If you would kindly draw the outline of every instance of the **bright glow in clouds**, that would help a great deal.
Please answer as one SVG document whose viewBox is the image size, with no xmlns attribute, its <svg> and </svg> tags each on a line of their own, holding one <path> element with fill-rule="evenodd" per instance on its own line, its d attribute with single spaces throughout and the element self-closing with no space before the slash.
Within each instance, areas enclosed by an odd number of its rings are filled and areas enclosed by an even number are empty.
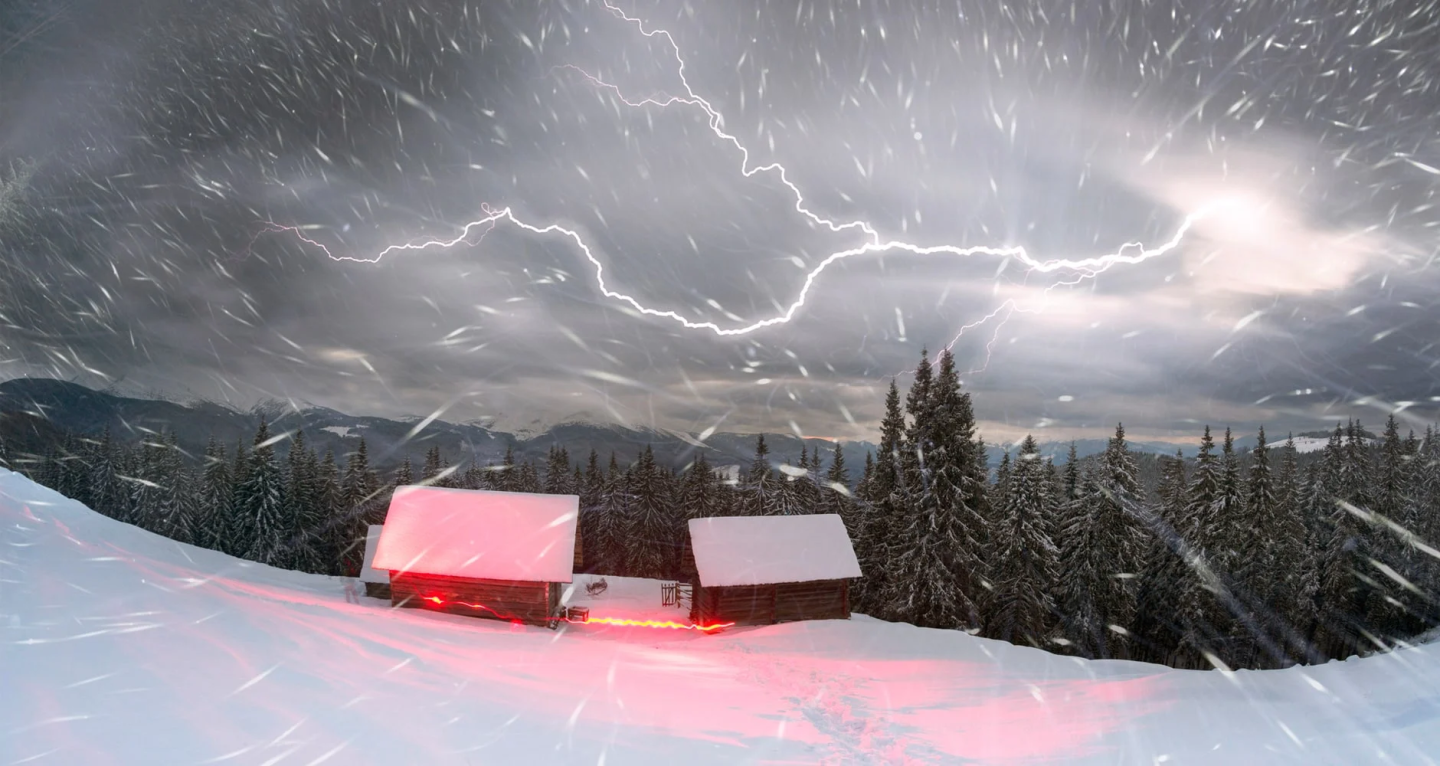
<svg viewBox="0 0 1440 766">
<path fill-rule="evenodd" d="M 626 105 L 637 108 L 682 105 L 698 108 L 706 114 L 711 133 L 741 152 L 741 176 L 747 178 L 762 173 L 774 175 L 795 198 L 795 209 L 814 224 L 836 233 L 854 229 L 864 233 L 867 241 L 858 246 L 832 253 L 809 271 L 796 298 L 780 314 L 737 327 L 722 327 L 714 322 L 694 320 L 674 311 L 647 307 L 630 295 L 610 289 L 605 280 L 604 266 L 577 231 L 555 223 L 537 225 L 520 220 L 509 207 L 494 209 L 482 204 L 483 217 L 465 224 L 456 237 L 390 245 L 369 258 L 335 254 L 323 244 L 304 235 L 299 227 L 268 222 L 263 232 L 289 232 L 304 243 L 317 247 L 333 260 L 374 263 L 393 253 L 475 244 L 470 236 L 479 230 L 480 239 L 502 221 L 536 235 L 560 234 L 573 242 L 593 268 L 597 285 L 604 296 L 626 304 L 643 315 L 672 320 L 691 330 L 707 330 L 719 336 L 739 336 L 789 322 L 806 303 L 818 278 L 832 263 L 852 257 L 890 253 L 906 253 L 918 256 L 970 257 L 979 255 L 1014 259 L 1030 271 L 1040 273 L 1069 272 L 1080 276 L 1058 284 L 1067 285 L 1097 275 L 1116 265 L 1135 264 L 1175 251 L 1190 228 L 1211 212 L 1212 203 L 1191 209 L 1168 241 L 1150 248 L 1139 242 L 1126 243 L 1110 254 L 1076 259 L 1037 260 L 1022 246 L 963 246 L 948 244 L 926 246 L 899 240 L 884 241 L 876 229 L 866 221 L 837 222 L 820 216 L 807 207 L 804 196 L 779 162 L 751 168 L 749 150 L 733 135 L 723 131 L 723 116 L 691 87 L 685 75 L 685 63 L 673 38 L 666 30 L 647 29 L 641 20 L 629 16 L 606 0 L 605 7 L 625 21 L 635 25 L 645 37 L 661 37 L 666 41 L 678 63 L 677 73 L 686 95 L 659 99 L 627 100 L 617 86 L 571 66 L 597 87 L 612 92 Z M 961 329 L 960 334 L 998 315 L 998 311 Z"/>
</svg>

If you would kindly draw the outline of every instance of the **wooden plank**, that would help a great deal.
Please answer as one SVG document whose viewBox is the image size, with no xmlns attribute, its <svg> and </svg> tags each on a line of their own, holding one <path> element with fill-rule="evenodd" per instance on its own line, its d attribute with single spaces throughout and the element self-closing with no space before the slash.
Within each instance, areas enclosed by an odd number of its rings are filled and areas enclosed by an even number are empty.
<svg viewBox="0 0 1440 766">
<path fill-rule="evenodd" d="M 520 621 L 544 626 L 558 607 L 559 586 L 554 583 L 472 579 L 409 573 L 391 572 L 391 603 L 397 606 L 428 609 L 461 615 Z"/>
<path fill-rule="evenodd" d="M 845 617 L 844 581 L 838 580 L 777 585 L 777 600 L 776 621 L 782 622 L 812 619 L 840 619 Z"/>
</svg>

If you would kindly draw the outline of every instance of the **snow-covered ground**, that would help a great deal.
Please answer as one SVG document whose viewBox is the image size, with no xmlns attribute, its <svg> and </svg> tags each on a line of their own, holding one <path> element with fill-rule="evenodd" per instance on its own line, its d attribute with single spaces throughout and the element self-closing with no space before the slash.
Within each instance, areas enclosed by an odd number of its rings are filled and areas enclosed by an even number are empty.
<svg viewBox="0 0 1440 766">
<path fill-rule="evenodd" d="M 380 601 L 348 602 L 344 580 L 274 570 L 172 542 L 109 520 L 5 470 L 0 474 L 0 764 L 289 764 L 792 763 L 1092 762 L 1097 763 L 1429 763 L 1440 750 L 1440 645 L 1317 667 L 1265 672 L 1185 672 L 1134 663 L 1079 661 L 950 632 L 856 619 L 728 630 L 712 636 L 684 630 L 569 624 L 556 631 L 412 610 L 393 610 Z M 679 610 L 661 608 L 655 583 L 611 578 L 608 592 L 586 600 L 595 615 L 680 619 Z"/>
</svg>

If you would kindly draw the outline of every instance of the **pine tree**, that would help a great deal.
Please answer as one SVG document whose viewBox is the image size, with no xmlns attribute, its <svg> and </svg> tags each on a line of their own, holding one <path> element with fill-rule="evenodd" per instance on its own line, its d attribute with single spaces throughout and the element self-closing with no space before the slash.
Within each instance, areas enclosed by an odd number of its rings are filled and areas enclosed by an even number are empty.
<svg viewBox="0 0 1440 766">
<path fill-rule="evenodd" d="M 520 491 L 516 489 L 520 481 L 512 446 L 507 446 L 500 471 L 495 480 L 495 489 L 502 491 Z"/>
<path fill-rule="evenodd" d="M 625 526 L 631 503 L 628 475 L 618 467 L 616 456 L 611 452 L 608 471 L 605 481 L 601 508 L 596 517 L 594 543 L 592 547 L 587 540 L 587 557 L 593 549 L 595 556 L 595 573 L 618 575 L 629 574 L 625 560 Z"/>
<path fill-rule="evenodd" d="M 552 447 L 547 458 L 547 464 L 543 489 L 546 494 L 559 494 L 564 495 L 577 494 L 578 488 L 572 482 L 568 452 L 562 447 L 557 445 Z"/>
<path fill-rule="evenodd" d="M 369 524 L 383 524 L 385 507 L 376 501 L 382 489 L 378 478 L 369 465 L 366 439 L 361 436 L 356 451 L 350 454 L 340 487 L 339 517 L 337 523 L 338 538 L 337 542 L 342 574 L 348 577 L 357 577 L 363 564 L 364 546 Z"/>
<path fill-rule="evenodd" d="M 280 468 L 276 463 L 266 421 L 262 417 L 253 443 L 243 484 L 238 488 L 236 515 L 232 533 L 236 547 L 244 558 L 273 566 L 285 566 L 287 527 L 283 503 L 283 481 Z"/>
<path fill-rule="evenodd" d="M 112 439 L 108 424 L 103 431 L 100 441 L 89 450 L 88 459 L 89 468 L 88 491 L 90 506 L 93 510 L 112 518 L 120 518 L 127 513 L 125 494 L 117 467 L 118 451 Z"/>
<path fill-rule="evenodd" d="M 1281 452 L 1281 462 L 1276 481 L 1275 510 L 1268 535 L 1275 541 L 1268 554 L 1271 570 L 1276 574 L 1269 601 L 1279 627 L 1277 633 L 1278 639 L 1292 647 L 1291 654 L 1297 660 L 1318 661 L 1308 643 L 1316 616 L 1316 600 L 1319 590 L 1317 564 L 1302 510 L 1303 495 L 1293 436 L 1288 438 Z"/>
<path fill-rule="evenodd" d="M 219 550 L 225 534 L 225 524 L 232 501 L 233 484 L 224 448 L 212 437 L 208 441 L 202 462 L 198 504 L 194 529 L 194 543 L 210 549 Z"/>
<path fill-rule="evenodd" d="M 986 477 L 974 455 L 983 448 L 974 437 L 975 425 L 968 395 L 961 392 L 952 354 L 947 350 L 941 353 L 939 376 L 933 374 L 927 357 L 923 353 L 906 405 L 913 418 L 901 464 L 909 492 L 894 539 L 895 574 L 888 599 L 892 613 L 919 626 L 978 630 L 981 626 L 979 607 L 984 566 L 979 554 L 988 541 L 986 526 Z"/>
<path fill-rule="evenodd" d="M 1050 514 L 1052 482 L 1042 461 L 1035 440 L 1028 435 L 1021 445 L 998 518 L 1000 522 L 994 538 L 997 551 L 993 593 L 986 628 L 989 636 L 1014 643 L 1039 647 L 1047 644 L 1054 605 L 1051 597 L 1058 575 L 1058 553 L 1050 526 Z"/>
<path fill-rule="evenodd" d="M 1409 464 L 1411 460 L 1398 431 L 1398 424 L 1393 414 L 1388 417 L 1370 487 L 1371 512 L 1379 517 L 1372 535 L 1372 555 L 1376 562 L 1369 568 L 1376 583 L 1366 620 L 1370 631 L 1381 636 L 1408 635 L 1420 627 L 1410 621 L 1410 608 L 1421 608 L 1404 586 L 1411 585 L 1414 549 L 1401 535 L 1394 532 L 1386 522 L 1397 524 L 1404 530 L 1414 530 L 1418 516 L 1411 503 Z"/>
<path fill-rule="evenodd" d="M 319 543 L 319 528 L 325 523 L 317 504 L 317 480 L 313 458 L 307 447 L 303 431 L 297 429 L 287 455 L 284 474 L 285 486 L 283 507 L 286 526 L 286 541 L 284 553 L 276 559 L 283 559 L 286 566 L 301 571 L 318 573 L 324 570 L 325 564 L 321 557 Z"/>
<path fill-rule="evenodd" d="M 858 540 L 860 531 L 860 522 L 857 503 L 854 494 L 849 489 L 849 477 L 840 443 L 836 441 L 832 454 L 831 464 L 824 477 L 824 483 L 820 488 L 819 513 L 839 515 L 846 527 L 848 536 L 852 542 Z"/>
<path fill-rule="evenodd" d="M 1425 436 L 1418 448 L 1415 462 L 1417 507 L 1416 535 L 1431 547 L 1440 547 L 1440 434 L 1434 427 L 1427 427 Z M 1417 581 L 1425 592 L 1433 594 L 1440 592 L 1440 560 L 1427 555 L 1419 557 L 1420 565 Z M 1440 621 L 1440 611 L 1433 603 L 1426 615 L 1428 624 L 1433 625 Z"/>
<path fill-rule="evenodd" d="M 599 515 L 603 512 L 605 477 L 600 468 L 596 451 L 591 448 L 583 477 L 579 485 L 579 519 L 577 523 L 582 543 L 582 565 L 585 571 L 596 572 L 596 564 L 601 558 L 598 554 L 600 542 L 598 528 L 600 521 Z"/>
<path fill-rule="evenodd" d="M 392 483 L 392 488 L 398 488 L 402 486 L 409 486 L 415 484 L 413 469 L 410 457 L 406 456 L 398 468 Z"/>
<path fill-rule="evenodd" d="M 433 445 L 426 451 L 425 460 L 422 471 L 422 481 L 427 485 L 433 485 L 439 481 L 441 472 L 443 467 L 439 446 Z"/>
<path fill-rule="evenodd" d="M 331 575 L 343 575 L 343 552 L 348 548 L 350 527 L 347 523 L 343 501 L 344 497 L 339 469 L 332 449 L 328 449 L 318 468 L 316 478 L 317 493 L 316 497 L 317 517 L 324 520 L 317 533 L 316 553 L 322 565 L 322 572 Z"/>
<path fill-rule="evenodd" d="M 1282 643 L 1288 627 L 1280 610 L 1288 611 L 1289 603 L 1283 605 L 1276 599 L 1288 590 L 1288 580 L 1295 574 L 1277 569 L 1284 521 L 1283 499 L 1278 481 L 1271 468 L 1269 447 L 1263 426 L 1258 431 L 1256 448 L 1252 451 L 1248 477 L 1244 480 L 1243 491 L 1245 509 L 1244 528 L 1235 541 L 1235 568 L 1232 580 L 1232 589 L 1238 614 L 1231 631 L 1232 642 L 1231 653 L 1232 665 L 1242 667 L 1277 667 L 1284 664 L 1285 656 Z"/>
<path fill-rule="evenodd" d="M 749 470 L 742 482 L 743 503 L 742 510 L 743 514 L 757 516 L 777 515 L 780 499 L 781 486 L 770 467 L 768 458 L 769 450 L 762 434 L 757 437 L 756 453 Z"/>
<path fill-rule="evenodd" d="M 891 585 L 893 562 L 890 549 L 892 531 L 896 526 L 902 496 L 900 464 L 904 443 L 905 424 L 896 382 L 892 379 L 886 398 L 886 411 L 881 423 L 881 436 L 869 489 L 870 496 L 862 520 L 859 541 L 856 550 L 863 576 L 855 588 L 855 602 L 859 611 L 884 619 L 891 615 L 884 599 Z"/>
<path fill-rule="evenodd" d="M 994 507 L 998 509 L 1008 507 L 1008 492 L 1012 473 L 1010 452 L 1007 450 L 1002 453 L 1002 457 L 996 472 L 996 479 L 991 495 Z"/>
<path fill-rule="evenodd" d="M 535 494 L 542 493 L 542 486 L 538 471 L 533 461 L 527 460 L 518 470 L 515 475 L 511 491 Z"/>
<path fill-rule="evenodd" d="M 1149 542 L 1138 584 L 1131 658 L 1160 663 L 1169 662 L 1179 644 L 1183 630 L 1176 618 L 1176 605 L 1181 599 L 1188 568 L 1181 553 L 1182 531 L 1186 529 L 1188 497 L 1183 453 L 1177 451 L 1175 456 L 1161 460 L 1161 476 L 1157 491 L 1156 505 L 1149 519 Z"/>
<path fill-rule="evenodd" d="M 860 480 L 856 484 L 854 497 L 858 503 L 869 503 L 872 499 L 872 492 L 871 485 L 874 479 L 875 464 L 872 452 L 867 450 Z M 858 523 L 852 534 L 852 539 L 858 539 L 860 526 Z"/>
<path fill-rule="evenodd" d="M 162 435 L 162 448 L 156 457 L 158 472 L 155 480 L 161 487 L 157 495 L 154 517 L 155 531 L 178 542 L 191 543 L 195 541 L 198 499 L 193 487 L 193 479 L 186 465 L 178 443 L 178 435 L 172 430 Z"/>
<path fill-rule="evenodd" d="M 93 510 L 97 510 L 92 491 L 92 466 L 90 462 L 90 453 L 86 446 L 72 434 L 67 433 L 61 446 L 59 460 L 59 486 L 55 488 L 64 496 L 72 499 Z"/>
<path fill-rule="evenodd" d="M 1343 441 L 1332 435 L 1332 441 L 1341 441 L 1333 465 L 1326 465 L 1334 470 L 1333 479 L 1321 482 L 1328 495 L 1322 502 L 1328 501 L 1330 535 L 1321 574 L 1322 601 L 1325 606 L 1324 622 L 1328 636 L 1326 655 L 1341 657 L 1354 653 L 1364 643 L 1375 644 L 1378 640 L 1365 624 L 1370 598 L 1378 585 L 1371 575 L 1374 570 L 1370 563 L 1375 547 L 1367 516 L 1373 504 L 1373 477 L 1364 430 L 1357 421 L 1349 421 L 1345 429 Z"/>
<path fill-rule="evenodd" d="M 164 489 L 157 479 L 163 479 L 163 470 L 160 464 L 160 454 L 165 446 L 157 436 L 143 437 L 136 448 L 134 465 L 120 477 L 124 482 L 125 500 L 122 505 L 123 510 L 115 517 L 119 520 L 159 534 L 159 498 Z"/>
<path fill-rule="evenodd" d="M 656 579 L 669 577 L 672 552 L 670 552 L 673 529 L 669 515 L 672 504 L 660 469 L 656 466 L 652 449 L 648 444 L 630 471 L 629 487 L 633 498 L 625 518 L 624 531 L 626 569 L 630 576 Z"/>
</svg>

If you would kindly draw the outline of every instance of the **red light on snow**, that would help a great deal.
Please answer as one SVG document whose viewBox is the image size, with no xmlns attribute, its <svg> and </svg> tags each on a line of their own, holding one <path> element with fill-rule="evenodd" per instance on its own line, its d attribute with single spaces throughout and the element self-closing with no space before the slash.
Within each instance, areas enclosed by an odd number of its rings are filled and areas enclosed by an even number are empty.
<svg viewBox="0 0 1440 766">
<path fill-rule="evenodd" d="M 556 620 L 575 624 L 604 624 L 622 626 L 655 628 L 659 629 L 698 630 L 704 632 L 716 631 L 728 627 L 732 627 L 736 623 L 722 623 L 705 626 L 680 623 L 668 621 L 638 620 L 623 618 L 593 617 L 588 615 L 588 610 L 585 616 L 573 619 L 568 616 L 557 617 Z M 500 618 L 517 622 L 514 618 L 502 614 L 484 605 L 458 601 L 448 602 L 437 596 L 428 596 L 421 599 L 442 606 L 448 603 L 486 611 Z"/>
<path fill-rule="evenodd" d="M 422 600 L 432 602 L 438 606 L 442 606 L 448 603 L 473 609 L 482 610 L 490 613 L 500 619 L 509 621 L 515 623 L 520 621 L 512 615 L 506 615 L 501 613 L 482 604 L 478 604 L 460 601 L 446 601 L 440 597 L 436 596 L 430 596 L 428 597 L 423 597 Z"/>
<path fill-rule="evenodd" d="M 621 618 L 591 617 L 587 621 L 592 624 L 596 623 L 623 626 L 629 626 L 689 630 L 698 630 L 706 632 L 733 626 L 734 623 L 717 624 L 706 626 L 685 624 L 667 621 L 639 620 Z"/>
</svg>

